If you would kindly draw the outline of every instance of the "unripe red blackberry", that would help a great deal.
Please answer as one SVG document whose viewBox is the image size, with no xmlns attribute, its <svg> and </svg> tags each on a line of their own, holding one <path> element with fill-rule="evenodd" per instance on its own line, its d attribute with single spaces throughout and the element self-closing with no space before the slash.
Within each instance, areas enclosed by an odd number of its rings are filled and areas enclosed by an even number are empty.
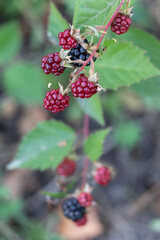
<svg viewBox="0 0 160 240">
<path fill-rule="evenodd" d="M 80 193 L 80 195 L 78 196 L 78 200 L 81 205 L 85 207 L 91 206 L 93 200 L 92 195 L 88 192 L 84 192 Z"/>
<path fill-rule="evenodd" d="M 83 217 L 83 218 L 76 221 L 74 221 L 76 225 L 80 227 L 80 226 L 84 226 L 87 222 L 87 218 L 85 214 Z"/>
<path fill-rule="evenodd" d="M 73 197 L 72 198 L 68 198 L 63 202 L 62 209 L 65 216 L 73 221 L 75 221 L 79 220 L 83 218 L 85 214 L 85 207 L 81 206 L 77 199 Z"/>
<path fill-rule="evenodd" d="M 65 67 L 60 66 L 60 64 L 62 60 L 60 57 L 58 52 L 54 52 L 56 53 L 51 53 L 46 56 L 45 55 L 42 59 L 41 67 L 42 67 L 44 73 L 47 74 L 53 73 L 56 77 L 57 76 L 63 73 L 65 69 Z"/>
<path fill-rule="evenodd" d="M 75 173 L 76 167 L 76 163 L 75 161 L 68 158 L 65 158 L 58 166 L 56 170 L 59 175 L 62 176 L 68 177 L 72 175 L 73 175 L 74 171 Z"/>
<path fill-rule="evenodd" d="M 60 32 L 58 35 L 59 41 L 59 45 L 63 47 L 63 49 L 66 49 L 64 50 L 77 47 L 77 43 L 78 44 L 76 40 L 71 36 L 70 31 L 71 31 L 70 29 L 66 29 L 64 32 Z"/>
<path fill-rule="evenodd" d="M 119 35 L 123 34 L 127 32 L 129 28 L 132 23 L 132 21 L 130 17 L 119 12 L 114 19 L 111 25 L 111 29 L 114 33 L 115 31 L 115 34 Z"/>
<path fill-rule="evenodd" d="M 104 186 L 108 184 L 110 182 L 111 178 L 111 173 L 110 169 L 105 166 L 101 166 L 97 168 L 94 176 L 95 181 L 99 184 Z"/>
<path fill-rule="evenodd" d="M 70 59 L 73 61 L 77 60 L 81 60 L 86 61 L 90 56 L 90 54 L 86 51 L 88 50 L 84 49 L 78 42 L 78 44 L 76 48 L 71 48 L 71 50 L 68 54 L 69 57 L 70 55 Z M 84 64 L 80 63 L 73 63 L 71 64 L 75 67 L 80 67 Z M 88 40 L 86 39 L 82 41 L 85 43 L 88 44 Z M 86 66 L 89 66 L 91 64 L 90 61 L 89 61 Z M 93 61 L 96 61 L 96 59 L 97 58 L 93 57 Z"/>
<path fill-rule="evenodd" d="M 55 89 L 51 90 L 47 92 L 45 97 L 43 101 L 44 103 L 44 108 L 52 112 L 53 113 L 61 112 L 62 111 L 69 106 L 69 100 L 70 100 L 69 96 L 65 94 L 61 94 L 59 89 Z"/>
<path fill-rule="evenodd" d="M 72 92 L 74 97 L 87 98 L 89 98 L 96 93 L 97 93 L 97 88 L 96 83 L 89 81 L 87 77 L 86 78 L 84 74 L 80 74 L 76 81 L 73 84 L 72 82 L 71 89 Z"/>
</svg>

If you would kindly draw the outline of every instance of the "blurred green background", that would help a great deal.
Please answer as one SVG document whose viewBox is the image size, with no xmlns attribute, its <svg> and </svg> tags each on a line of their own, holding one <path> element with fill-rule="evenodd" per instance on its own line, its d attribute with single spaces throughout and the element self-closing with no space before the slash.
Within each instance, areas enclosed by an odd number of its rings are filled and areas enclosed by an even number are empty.
<svg viewBox="0 0 160 240">
<path fill-rule="evenodd" d="M 38 172 L 40 171 L 18 170 L 6 172 L 6 166 L 13 158 L 22 136 L 35 127 L 38 122 L 55 117 L 63 120 L 77 129 L 82 128 L 83 111 L 75 100 L 71 99 L 73 106 L 63 113 L 54 116 L 43 109 L 43 99 L 50 81 L 53 87 L 58 86 L 58 81 L 65 83 L 68 75 L 67 71 L 59 77 L 47 76 L 43 73 L 40 66 L 42 57 L 48 53 L 59 49 L 56 39 L 47 37 L 47 27 L 49 8 L 49 0 L 0 0 L 0 170 L 0 240 L 54 240 L 62 239 L 57 234 L 59 227 L 59 220 L 57 210 L 51 213 L 47 209 L 44 197 L 38 195 L 38 190 L 45 186 L 53 179 L 54 175 L 53 171 Z M 114 240 L 129 239 L 132 234 L 134 240 L 143 239 L 156 239 L 160 231 L 160 196 L 157 186 L 159 181 L 160 157 L 160 133 L 159 128 L 160 112 L 159 88 L 155 94 L 155 89 L 150 88 L 148 93 L 142 94 L 141 88 L 138 95 L 126 89 L 121 89 L 117 92 L 110 91 L 101 95 L 102 106 L 103 106 L 106 125 L 112 126 L 112 136 L 107 143 L 104 158 L 111 161 L 117 169 L 118 174 L 117 178 L 106 191 L 100 189 L 97 201 L 104 206 L 106 195 L 111 199 L 111 206 L 106 204 L 104 213 L 101 212 L 101 222 L 105 230 L 98 238 L 95 233 L 92 239 L 110 239 Z M 134 26 L 147 31 L 160 39 L 160 1 L 143 0 L 145 1 L 137 1 L 133 18 Z M 55 0 L 54 2 L 59 10 L 68 21 L 72 22 L 75 0 Z M 115 231 L 107 225 L 113 217 L 111 212 L 105 214 L 109 210 L 117 215 L 117 219 L 123 217 L 124 225 Z M 127 216 L 122 215 L 124 204 L 139 211 L 126 221 Z M 132 205 L 133 201 L 143 195 L 144 208 Z M 153 199 L 146 203 L 144 193 L 148 192 L 151 188 L 153 192 Z M 93 119 L 91 125 L 91 131 L 100 127 Z M 84 234 L 83 239 L 87 239 Z M 65 231 L 61 233 L 65 235 Z"/>
</svg>

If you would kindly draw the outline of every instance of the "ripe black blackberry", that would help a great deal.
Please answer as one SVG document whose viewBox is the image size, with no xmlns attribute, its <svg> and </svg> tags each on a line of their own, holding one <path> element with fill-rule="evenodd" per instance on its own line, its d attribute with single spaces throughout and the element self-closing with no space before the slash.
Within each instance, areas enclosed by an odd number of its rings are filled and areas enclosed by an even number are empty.
<svg viewBox="0 0 160 240">
<path fill-rule="evenodd" d="M 78 60 L 82 59 L 80 60 L 86 61 L 90 56 L 90 54 L 88 53 L 86 49 L 85 49 L 78 43 L 77 47 L 75 48 L 71 48 L 71 49 L 68 55 L 72 61 Z M 75 67 L 80 67 L 84 64 L 80 63 L 73 63 L 71 64 Z M 87 43 L 88 43 L 88 40 L 86 39 L 82 42 Z M 88 66 L 92 63 L 89 61 L 86 66 Z M 97 58 L 93 57 L 93 61 L 96 61 L 96 59 Z"/>
<path fill-rule="evenodd" d="M 79 220 L 83 218 L 85 214 L 85 207 L 81 206 L 77 199 L 73 197 L 71 198 L 69 198 L 64 201 L 62 206 L 63 212 L 65 216 L 73 221 L 75 221 Z"/>
</svg>

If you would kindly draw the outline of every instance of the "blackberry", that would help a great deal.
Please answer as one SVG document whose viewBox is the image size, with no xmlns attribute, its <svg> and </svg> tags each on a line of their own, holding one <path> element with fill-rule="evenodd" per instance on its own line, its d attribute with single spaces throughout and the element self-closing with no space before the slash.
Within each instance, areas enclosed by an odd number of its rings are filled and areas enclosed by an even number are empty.
<svg viewBox="0 0 160 240">
<path fill-rule="evenodd" d="M 71 198 L 69 198 L 64 201 L 62 207 L 63 212 L 65 216 L 73 221 L 75 221 L 79 220 L 83 218 L 85 214 L 85 207 L 81 206 L 77 199 L 73 197 Z"/>
<path fill-rule="evenodd" d="M 63 49 L 67 50 L 65 49 L 70 49 L 71 47 L 74 48 L 77 46 L 77 41 L 71 36 L 70 31 L 71 31 L 70 29 L 66 29 L 64 32 L 60 32 L 58 35 L 59 41 L 59 46 L 60 44 L 63 48 Z"/>
<path fill-rule="evenodd" d="M 78 42 L 78 44 L 76 48 L 71 48 L 70 53 L 69 51 L 68 56 L 70 56 L 70 59 L 73 61 L 78 60 L 82 59 L 80 60 L 86 61 L 90 56 L 90 54 L 86 51 L 88 50 L 84 49 Z M 73 63 L 71 64 L 75 67 L 80 67 L 84 64 L 80 63 Z M 88 43 L 88 40 L 86 39 L 82 42 L 87 43 Z M 86 66 L 88 66 L 92 63 L 89 61 Z M 93 61 L 96 61 L 96 59 L 97 58 L 93 57 Z"/>
<path fill-rule="evenodd" d="M 94 176 L 95 181 L 99 184 L 103 186 L 107 185 L 111 180 L 112 176 L 109 168 L 105 166 L 100 166 L 102 167 L 98 167 L 96 170 L 96 172 Z"/>
<path fill-rule="evenodd" d="M 60 66 L 60 64 L 62 60 L 60 57 L 58 52 L 54 52 L 56 53 L 51 53 L 46 56 L 45 55 L 42 59 L 41 68 L 42 68 L 44 73 L 47 74 L 53 73 L 56 76 L 58 76 L 64 72 L 65 68 L 65 67 Z"/>
<path fill-rule="evenodd" d="M 88 80 L 88 79 L 84 74 L 80 74 L 74 83 L 72 83 L 71 88 L 72 93 L 74 97 L 86 98 L 90 98 L 91 97 L 95 94 L 97 93 L 97 88 L 96 84 Z"/>
<path fill-rule="evenodd" d="M 44 108 L 52 112 L 53 113 L 61 112 L 62 111 L 69 106 L 69 102 L 70 98 L 66 94 L 64 95 L 61 94 L 59 90 L 60 89 L 53 89 L 47 92 L 45 97 L 43 101 L 44 103 Z"/>
<path fill-rule="evenodd" d="M 58 174 L 62 176 L 68 177 L 70 176 L 75 172 L 76 168 L 76 163 L 75 161 L 68 158 L 64 158 L 63 162 L 62 162 L 58 165 L 57 170 L 56 168 Z"/>
<path fill-rule="evenodd" d="M 127 32 L 129 28 L 132 23 L 132 21 L 130 17 L 128 17 L 121 13 L 117 13 L 117 14 L 111 25 L 111 29 L 114 33 L 115 31 L 115 34 L 119 35 L 123 34 Z"/>
<path fill-rule="evenodd" d="M 78 196 L 78 200 L 81 205 L 85 207 L 91 206 L 93 200 L 92 195 L 88 192 L 84 192 L 80 193 L 80 195 Z"/>
</svg>

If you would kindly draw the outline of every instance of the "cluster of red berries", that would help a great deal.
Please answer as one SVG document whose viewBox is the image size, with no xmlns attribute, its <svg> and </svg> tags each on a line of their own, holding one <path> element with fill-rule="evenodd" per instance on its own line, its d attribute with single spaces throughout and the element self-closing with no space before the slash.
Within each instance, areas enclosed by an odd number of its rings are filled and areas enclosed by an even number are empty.
<svg viewBox="0 0 160 240">
<path fill-rule="evenodd" d="M 65 50 L 69 50 L 68 57 L 73 61 L 77 60 L 86 61 L 90 56 L 87 50 L 83 48 L 81 44 L 77 42 L 73 33 L 71 29 L 67 29 L 58 34 L 59 41 L 59 45 Z M 69 106 L 69 102 L 70 98 L 67 96 L 67 92 L 57 89 L 55 89 L 48 92 L 47 93 L 44 99 L 44 108 L 54 113 L 61 112 L 65 108 Z M 80 74 L 77 78 L 76 81 L 72 83 L 71 88 L 72 93 L 74 97 L 89 98 L 96 94 L 98 90 L 98 85 L 95 81 L 90 81 L 84 74 Z M 42 60 L 41 66 L 45 74 L 49 74 L 51 73 L 58 76 L 64 72 L 65 68 L 65 63 L 66 57 L 62 56 L 60 52 L 54 52 L 56 53 L 51 53 L 43 57 Z M 119 35 L 127 32 L 131 24 L 132 24 L 131 15 L 120 12 L 118 12 L 111 25 L 111 30 Z M 70 64 L 72 64 L 75 68 L 84 65 L 80 62 L 74 62 Z M 82 43 L 89 46 L 88 39 L 83 39 Z M 93 61 L 95 61 L 97 57 L 92 57 Z M 89 61 L 86 66 L 90 65 L 91 61 Z"/>
</svg>

